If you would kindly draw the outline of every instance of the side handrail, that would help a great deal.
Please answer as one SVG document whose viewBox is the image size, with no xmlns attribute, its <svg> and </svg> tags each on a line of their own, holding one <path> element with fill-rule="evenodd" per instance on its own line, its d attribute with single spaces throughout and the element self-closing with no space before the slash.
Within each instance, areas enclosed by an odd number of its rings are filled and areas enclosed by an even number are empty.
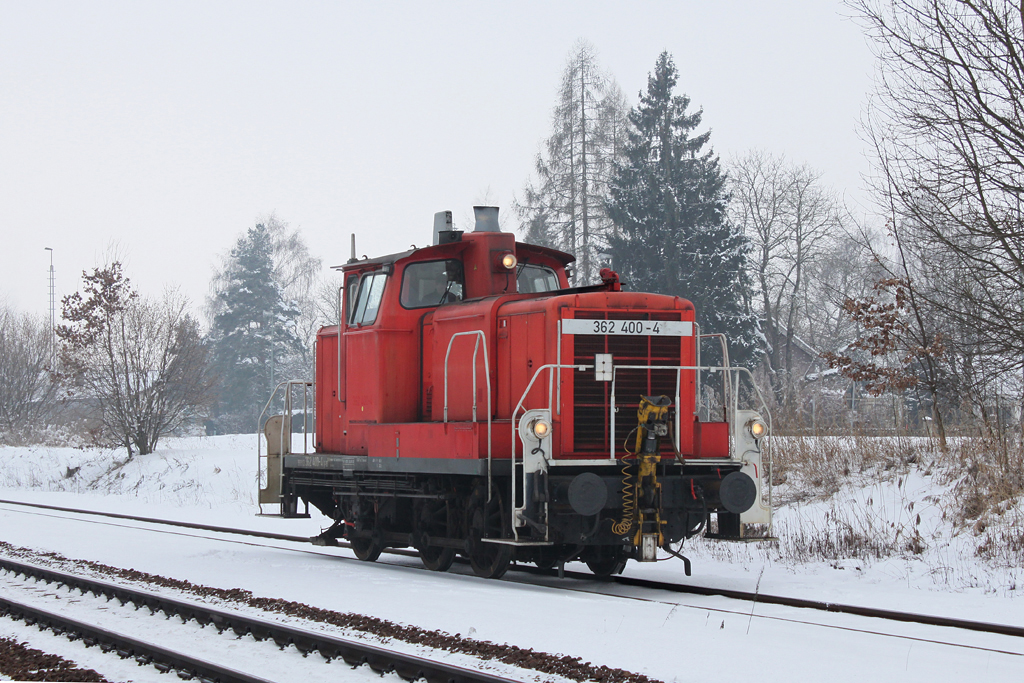
<svg viewBox="0 0 1024 683">
<path fill-rule="evenodd" d="M 742 366 L 656 366 L 652 365 L 634 366 L 613 366 L 613 374 L 610 403 L 609 441 L 611 445 L 610 460 L 615 460 L 615 387 L 618 369 L 639 370 L 675 370 L 677 379 L 676 394 L 676 425 L 675 444 L 678 448 L 678 437 L 680 432 L 679 395 L 681 387 L 681 372 L 685 370 L 696 371 L 698 376 L 703 370 L 710 373 L 721 372 L 731 388 L 734 382 L 729 377 L 735 374 L 735 389 L 732 393 L 732 405 L 726 404 L 726 411 L 731 407 L 733 416 L 738 408 L 738 400 L 740 376 L 746 375 L 758 401 L 760 410 L 768 423 L 769 435 L 773 433 L 772 417 L 765 398 L 756 383 L 750 370 Z M 546 371 L 553 375 L 558 371 L 569 369 L 582 371 L 594 368 L 594 365 L 564 365 L 560 363 L 538 366 L 511 415 L 511 430 L 512 500 L 514 502 L 517 488 L 515 475 L 516 455 L 516 436 L 518 432 L 516 421 L 528 395 L 542 372 Z M 766 441 L 764 452 L 767 462 L 766 472 L 772 472 L 772 451 Z M 548 410 L 552 409 L 552 401 L 554 394 L 549 381 L 548 402 Z M 769 480 L 768 491 L 768 506 L 772 504 L 771 484 Z M 518 533 L 513 519 L 512 528 L 514 538 L 518 541 Z M 733 429 L 735 420 L 731 418 L 728 422 Z"/>
<path fill-rule="evenodd" d="M 473 422 L 477 422 L 477 368 L 476 363 L 481 340 L 483 340 L 485 374 L 487 393 L 487 477 L 488 493 L 487 502 L 491 502 L 492 492 L 492 422 L 493 416 L 491 386 L 486 336 L 482 330 L 456 332 L 449 340 L 444 363 L 444 390 L 443 423 L 448 423 L 448 366 L 451 349 L 456 338 L 464 336 L 475 336 L 472 364 L 472 390 L 473 394 L 472 413 Z"/>
<path fill-rule="evenodd" d="M 593 369 L 594 365 L 564 365 L 560 363 L 546 364 L 538 367 L 511 414 L 511 451 L 510 455 L 511 469 L 511 496 L 510 503 L 514 508 L 517 490 L 515 473 L 516 459 L 516 438 L 518 433 L 517 424 L 518 415 L 525 401 L 541 372 L 547 370 L 549 374 L 548 401 L 548 411 L 552 409 L 553 388 L 550 379 L 555 370 L 574 369 L 582 371 L 588 369 Z M 514 518 L 511 522 L 514 541 L 519 540 Z"/>
<path fill-rule="evenodd" d="M 344 313 L 341 309 L 341 295 L 345 290 L 345 286 L 343 285 L 338 288 L 338 402 L 343 403 L 346 401 L 341 396 L 341 325 L 343 322 Z"/>
<path fill-rule="evenodd" d="M 705 334 L 698 334 L 698 339 L 697 343 L 698 351 L 698 365 L 700 365 L 699 359 L 700 355 L 700 340 L 707 338 L 718 338 L 720 342 L 723 358 L 721 367 L 727 369 L 731 368 L 728 352 L 728 341 L 725 333 L 709 333 Z M 727 409 L 730 402 L 730 397 L 734 394 L 731 380 L 727 375 L 723 375 L 723 407 Z M 737 377 L 736 393 L 738 393 L 738 379 Z M 700 400 L 700 393 L 698 392 L 698 400 Z"/>
<path fill-rule="evenodd" d="M 263 408 L 257 421 L 257 440 L 258 444 L 257 453 L 257 486 L 263 471 L 262 463 L 264 458 L 270 456 L 262 452 L 262 443 L 263 439 L 262 428 L 266 414 L 281 388 L 285 386 L 284 397 L 284 409 L 283 414 L 287 416 L 289 451 L 291 444 L 291 419 L 292 415 L 291 392 L 293 386 L 303 386 L 303 455 L 308 454 L 308 390 L 313 387 L 315 400 L 315 385 L 313 381 L 297 380 L 288 380 L 277 384 Z M 279 435 L 279 453 L 283 454 L 285 434 L 285 425 L 283 423 Z M 262 503 L 258 504 L 262 513 Z"/>
</svg>

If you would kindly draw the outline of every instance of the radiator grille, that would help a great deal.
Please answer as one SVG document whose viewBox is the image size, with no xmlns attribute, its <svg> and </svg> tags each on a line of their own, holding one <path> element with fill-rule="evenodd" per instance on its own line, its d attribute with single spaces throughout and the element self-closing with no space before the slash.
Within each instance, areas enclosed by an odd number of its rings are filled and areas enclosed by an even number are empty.
<svg viewBox="0 0 1024 683">
<path fill-rule="evenodd" d="M 573 335 L 574 363 L 592 365 L 596 353 L 611 353 L 615 365 L 681 366 L 681 342 L 678 337 L 627 335 Z M 574 373 L 574 454 L 606 458 L 610 450 L 609 435 L 611 382 L 595 382 L 593 372 Z M 636 412 L 641 395 L 666 395 L 674 400 L 676 389 L 676 372 L 672 370 L 618 370 L 616 384 L 616 454 L 621 456 L 623 442 L 636 425 Z M 680 320 L 679 312 L 625 313 L 614 311 L 576 311 L 576 319 L 655 320 Z M 669 439 L 663 446 L 663 452 L 670 455 L 672 447 Z"/>
</svg>

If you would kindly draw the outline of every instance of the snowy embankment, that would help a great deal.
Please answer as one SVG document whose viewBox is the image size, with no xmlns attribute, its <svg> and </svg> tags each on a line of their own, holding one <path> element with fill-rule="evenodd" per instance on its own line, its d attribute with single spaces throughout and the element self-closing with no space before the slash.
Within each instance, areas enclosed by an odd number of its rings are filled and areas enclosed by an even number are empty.
<svg viewBox="0 0 1024 683">
<path fill-rule="evenodd" d="M 128 459 L 123 449 L 41 447 L 0 447 L 0 497 L 56 505 L 212 524 L 229 527 L 272 529 L 297 535 L 319 533 L 319 521 L 257 518 L 256 492 L 257 444 L 256 435 L 231 435 L 212 437 L 167 438 L 153 454 Z"/>
<path fill-rule="evenodd" d="M 694 577 L 685 578 L 678 560 L 644 566 L 630 562 L 627 573 L 702 584 L 931 613 L 1024 625 L 1024 606 L 1016 598 L 1024 581 L 1020 552 L 1013 549 L 1012 539 L 1022 534 L 1024 512 L 1019 499 L 1004 500 L 974 519 L 964 519 L 965 485 L 949 467 L 939 464 L 922 441 L 859 440 L 861 452 L 853 453 L 848 439 L 803 440 L 796 446 L 781 439 L 776 444 L 777 478 L 774 534 L 779 541 L 739 544 L 700 540 L 688 542 L 683 551 L 694 561 Z M 287 520 L 256 516 L 256 435 L 167 439 L 156 453 L 127 459 L 123 450 L 44 447 L 0 447 L 0 498 L 267 530 L 297 535 L 314 535 L 329 524 L 313 510 L 310 520 Z"/>
<path fill-rule="evenodd" d="M 0 505 L 0 539 L 12 545 L 228 589 L 237 587 L 265 596 L 533 649 L 636 672 L 669 683 L 685 680 L 829 680 L 836 683 L 949 680 L 984 672 L 988 681 L 1018 681 L 1023 667 L 1018 639 L 759 604 L 749 605 L 719 597 L 652 593 L 643 589 L 603 586 L 630 599 L 591 592 L 604 587 L 592 583 L 509 574 L 505 581 L 482 581 L 460 566 L 446 574 L 410 570 L 417 560 L 386 555 L 377 565 L 351 561 L 349 550 L 285 542 L 264 543 L 182 530 L 153 532 L 146 525 Z M 627 572 L 673 581 L 751 590 L 1024 625 L 1024 611 L 1005 582 L 1016 572 L 973 552 L 974 527 L 961 532 L 924 498 L 939 494 L 938 474 L 905 464 L 876 472 L 870 465 L 829 494 L 811 492 L 830 483 L 809 481 L 793 467 L 777 490 L 779 543 L 740 544 L 690 543 L 684 550 L 694 561 L 694 576 L 687 578 L 677 560 L 627 567 Z M 0 448 L 0 498 L 310 535 L 327 523 L 325 519 L 291 520 L 256 516 L 256 436 L 169 439 L 157 453 L 127 461 L 122 451 L 42 447 Z M 895 529 L 911 520 L 924 540 L 917 550 L 891 550 L 888 540 L 873 555 L 857 540 L 877 526 Z M 933 570 L 944 553 L 963 552 L 962 559 L 950 564 L 945 580 Z M 966 533 L 973 540 L 930 545 L 937 539 L 958 539 Z M 846 524 L 871 522 L 842 537 Z M 18 637 L 35 642 L 30 629 L 17 628 Z M 337 678 L 337 669 L 324 666 L 323 678 Z M 823 559 L 833 549 L 841 559 Z M 991 578 L 970 581 L 968 573 Z"/>
</svg>

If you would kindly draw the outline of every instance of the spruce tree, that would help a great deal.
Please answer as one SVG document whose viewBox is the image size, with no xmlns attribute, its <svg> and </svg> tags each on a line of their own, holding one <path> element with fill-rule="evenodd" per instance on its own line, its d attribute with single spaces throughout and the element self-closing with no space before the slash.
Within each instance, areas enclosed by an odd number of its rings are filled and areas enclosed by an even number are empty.
<svg viewBox="0 0 1024 683">
<path fill-rule="evenodd" d="M 702 332 L 722 332 L 728 336 L 733 363 L 750 362 L 760 336 L 756 319 L 749 307 L 751 288 L 745 265 L 749 244 L 744 235 L 727 221 L 726 210 L 729 198 L 719 159 L 707 145 L 711 132 L 695 133 L 702 120 L 702 109 L 688 114 L 689 97 L 674 94 L 678 73 L 669 53 L 662 52 L 638 104 L 629 114 L 630 125 L 623 163 L 617 163 L 610 185 L 609 215 L 616 227 L 609 240 L 614 266 L 628 289 L 682 296 L 694 303 Z"/>
<path fill-rule="evenodd" d="M 214 317 L 211 335 L 215 345 L 216 366 L 221 377 L 218 401 L 218 411 L 223 428 L 248 430 L 254 427 L 260 410 L 270 396 L 274 383 L 290 378 L 280 372 L 275 373 L 290 356 L 301 351 L 302 344 L 297 334 L 295 322 L 300 312 L 294 302 L 286 301 L 281 287 L 274 276 L 273 245 L 271 233 L 264 224 L 258 224 L 238 240 L 231 252 L 215 296 L 218 311 Z"/>
</svg>

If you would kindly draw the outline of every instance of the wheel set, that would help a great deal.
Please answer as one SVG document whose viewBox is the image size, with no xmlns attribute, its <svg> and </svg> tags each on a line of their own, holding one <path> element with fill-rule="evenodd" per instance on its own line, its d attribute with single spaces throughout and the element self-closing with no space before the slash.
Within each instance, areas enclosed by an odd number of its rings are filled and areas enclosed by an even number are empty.
<svg viewBox="0 0 1024 683">
<path fill-rule="evenodd" d="M 489 501 L 485 487 L 475 487 L 469 495 L 457 496 L 450 500 L 417 499 L 412 505 L 412 530 L 404 534 L 387 528 L 386 517 L 379 506 L 364 499 L 351 503 L 344 509 L 343 520 L 336 524 L 350 544 L 357 559 L 369 562 L 376 561 L 385 548 L 411 546 L 416 549 L 425 568 L 440 572 L 449 570 L 458 554 L 466 557 L 477 575 L 486 578 L 500 578 L 507 570 L 513 558 L 512 545 L 493 542 L 502 539 L 502 530 L 509 528 L 507 507 L 500 493 L 493 491 Z"/>
</svg>

